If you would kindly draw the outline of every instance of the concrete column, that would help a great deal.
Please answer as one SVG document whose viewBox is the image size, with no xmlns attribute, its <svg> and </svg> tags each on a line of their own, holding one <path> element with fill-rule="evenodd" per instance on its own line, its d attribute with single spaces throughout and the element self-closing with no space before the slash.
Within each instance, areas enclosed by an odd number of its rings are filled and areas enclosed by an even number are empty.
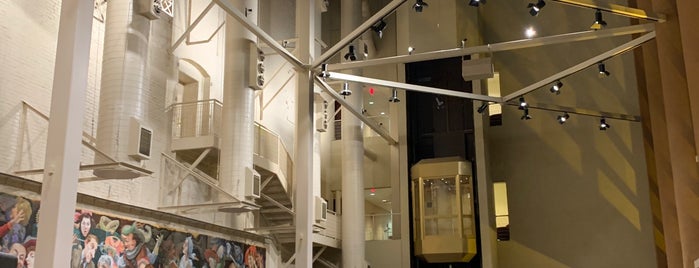
<svg viewBox="0 0 699 268">
<path fill-rule="evenodd" d="M 667 261 L 667 267 L 694 267 L 694 262 L 699 256 L 699 223 L 696 219 L 699 208 L 699 169 L 695 160 L 697 153 L 697 136 L 696 113 L 699 108 L 697 92 L 699 88 L 692 73 L 698 65 L 697 54 L 693 49 L 699 44 L 697 34 L 691 30 L 699 21 L 691 10 L 696 10 L 692 3 L 682 0 L 662 0 L 658 1 L 638 0 L 638 4 L 642 9 L 652 7 L 653 12 L 667 14 L 668 22 L 656 24 L 656 42 L 643 46 L 643 65 L 646 80 L 638 86 L 645 86 L 641 96 L 642 111 L 646 116 L 644 120 L 645 133 L 652 133 L 645 138 L 651 153 L 647 153 L 651 174 L 656 176 L 664 239 L 665 256 Z M 655 181 L 651 175 L 651 183 Z"/>
<path fill-rule="evenodd" d="M 70 267 L 72 234 L 73 218 L 77 194 L 77 183 L 81 154 L 82 125 L 86 90 L 91 38 L 93 6 L 92 1 L 76 0 L 62 0 L 61 9 L 51 106 L 44 174 L 41 198 L 43 200 L 41 208 L 42 214 L 39 221 L 41 228 L 38 238 L 37 253 L 41 257 L 37 259 L 36 267 Z"/>
<path fill-rule="evenodd" d="M 312 120 L 314 115 L 313 106 L 313 92 L 312 73 L 308 70 L 297 70 L 298 83 L 296 95 L 296 118 L 293 177 L 296 184 L 295 203 L 295 225 L 296 235 L 295 239 L 296 251 L 295 267 L 313 267 L 313 227 L 314 215 L 313 190 L 313 155 L 314 129 Z M 301 62 L 310 63 L 314 54 L 314 45 L 316 14 L 316 0 L 298 0 L 296 4 L 296 31 L 298 38 L 297 48 L 298 58 Z"/>
<path fill-rule="evenodd" d="M 365 231 L 363 158 L 364 152 L 362 122 L 343 107 L 342 112 L 342 188 L 343 204 L 342 225 L 342 267 L 353 268 L 364 267 L 365 257 Z M 361 12 L 361 0 L 346 0 L 341 2 L 341 36 L 345 36 L 355 29 L 360 24 Z M 345 99 L 356 109 L 362 109 L 362 89 L 357 83 L 349 83 L 352 94 Z M 362 56 L 358 42 L 351 42 L 355 47 L 355 53 L 358 58 Z M 352 69 L 351 74 L 360 75 L 358 71 Z M 344 49 L 341 57 L 350 50 Z"/>
<path fill-rule="evenodd" d="M 254 121 L 254 92 L 250 85 L 249 72 L 254 71 L 249 69 L 250 61 L 250 45 L 256 43 L 257 37 L 230 16 L 227 16 L 225 24 L 225 44 L 224 77 L 221 138 L 220 171 L 219 179 L 221 188 L 240 199 L 244 199 L 246 169 L 251 171 L 253 167 Z M 257 0 L 231 0 L 233 6 L 244 12 L 249 20 L 257 23 L 258 5 Z M 245 228 L 245 219 L 250 213 L 237 214 L 225 216 L 216 222 L 230 224 L 232 228 L 241 229 Z"/>
</svg>

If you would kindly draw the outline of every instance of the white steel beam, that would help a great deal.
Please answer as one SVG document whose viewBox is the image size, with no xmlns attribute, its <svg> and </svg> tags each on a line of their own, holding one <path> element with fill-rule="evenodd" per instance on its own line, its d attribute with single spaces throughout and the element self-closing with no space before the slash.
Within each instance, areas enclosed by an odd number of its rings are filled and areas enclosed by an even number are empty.
<svg viewBox="0 0 699 268">
<path fill-rule="evenodd" d="M 377 22 L 395 10 L 407 0 L 395 0 L 392 1 L 359 26 L 353 31 L 347 35 L 324 53 L 312 64 L 312 68 L 316 68 L 326 61 L 366 31 Z"/>
<path fill-rule="evenodd" d="M 631 50 L 656 37 L 655 31 L 653 31 L 630 41 L 592 58 L 589 59 L 569 68 L 533 84 L 508 95 L 503 98 L 504 101 L 508 101 L 528 93 L 544 86 L 549 85 L 558 80 L 575 73 L 592 65 Z"/>
<path fill-rule="evenodd" d="M 530 39 L 525 39 L 471 47 L 449 49 L 409 55 L 404 55 L 359 61 L 341 63 L 328 65 L 328 70 L 334 71 L 367 67 L 379 65 L 407 63 L 448 58 L 457 57 L 479 53 L 491 53 L 557 44 L 574 42 L 636 34 L 649 32 L 655 30 L 654 23 L 613 28 L 595 31 L 592 30 Z"/>
<path fill-rule="evenodd" d="M 268 34 L 263 30 L 249 20 L 227 0 L 212 0 L 227 13 L 242 24 L 246 28 L 249 30 L 272 49 L 292 64 L 298 68 L 306 69 L 305 65 L 298 59 L 283 47 L 279 44 Z"/>
<path fill-rule="evenodd" d="M 295 215 L 295 212 L 272 198 L 266 195 L 261 193 L 260 196 L 268 201 L 272 203 L 279 208 L 292 215 Z"/>
<path fill-rule="evenodd" d="M 345 99 L 332 89 L 326 82 L 319 78 L 315 76 L 315 80 L 318 85 L 344 107 L 368 126 L 375 131 L 382 137 L 391 145 L 397 144 L 397 141 L 384 129 L 380 126 L 373 120 L 366 117 L 359 111 L 354 107 L 351 106 Z"/>
<path fill-rule="evenodd" d="M 347 81 L 392 88 L 398 88 L 411 91 L 421 92 L 441 95 L 452 96 L 456 97 L 489 102 L 501 103 L 503 100 L 499 97 L 495 97 L 451 90 L 415 85 L 403 83 L 364 77 L 351 75 L 342 73 L 330 72 L 330 79 Z"/>
<path fill-rule="evenodd" d="M 215 4 L 212 0 L 207 6 L 193 22 L 192 24 L 188 26 L 184 33 L 181 35 L 171 47 L 170 49 L 170 53 L 174 52 L 177 48 L 185 39 L 191 32 L 203 19 L 208 12 L 212 9 Z"/>
<path fill-rule="evenodd" d="M 609 12 L 615 14 L 631 18 L 642 19 L 659 22 L 665 22 L 667 17 L 663 14 L 656 14 L 643 10 L 620 5 L 612 3 L 603 2 L 592 0 L 552 0 L 552 1 L 564 4 L 593 9 L 597 9 Z"/>
</svg>

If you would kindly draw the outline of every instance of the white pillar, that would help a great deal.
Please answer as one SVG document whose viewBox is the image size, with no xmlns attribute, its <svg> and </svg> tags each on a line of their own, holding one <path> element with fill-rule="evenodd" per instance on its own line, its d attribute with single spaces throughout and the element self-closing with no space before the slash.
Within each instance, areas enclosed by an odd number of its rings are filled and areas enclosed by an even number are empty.
<svg viewBox="0 0 699 268">
<path fill-rule="evenodd" d="M 342 257 L 342 267 L 353 268 L 364 267 L 365 257 L 365 231 L 363 158 L 364 152 L 362 122 L 343 107 L 342 112 L 342 179 Z M 341 2 L 341 35 L 345 36 L 354 30 L 360 24 L 361 12 L 361 0 L 346 0 Z M 347 97 L 347 101 L 355 108 L 362 109 L 362 88 L 355 83 L 350 83 L 351 95 Z M 357 58 L 363 56 L 362 51 L 357 42 L 353 42 Z M 350 74 L 359 75 L 358 71 L 352 69 Z M 347 53 L 349 49 L 344 49 L 342 53 Z"/>
<path fill-rule="evenodd" d="M 75 208 L 81 151 L 82 127 L 90 50 L 93 7 L 93 1 L 75 0 L 62 0 L 57 47 L 49 125 L 44 175 L 41 198 L 42 202 L 39 225 L 41 229 L 38 236 L 37 255 L 37 267 L 70 267 L 70 246 L 72 240 L 73 216 Z"/>
<path fill-rule="evenodd" d="M 254 71 L 249 69 L 250 51 L 250 43 L 256 43 L 257 37 L 231 16 L 227 16 L 225 28 L 225 53 L 222 128 L 220 165 L 221 171 L 219 177 L 221 188 L 239 198 L 244 199 L 246 169 L 253 170 L 254 120 L 254 91 L 249 86 L 249 72 Z M 257 0 L 232 0 L 233 6 L 242 11 L 253 9 L 245 12 L 251 21 L 257 22 L 258 6 Z M 244 226 L 245 220 L 251 214 L 239 214 L 237 215 L 225 216 L 216 221 L 225 225 L 232 224 L 232 228 L 241 229 L 249 226 Z"/>
<path fill-rule="evenodd" d="M 295 267 L 313 267 L 313 241 L 312 237 L 313 233 L 314 210 L 313 195 L 313 165 L 312 161 L 313 151 L 313 135 L 314 129 L 312 120 L 314 115 L 313 106 L 313 87 L 311 74 L 310 70 L 297 70 L 298 84 L 296 95 L 295 141 L 294 170 L 293 177 L 296 184 L 295 203 L 295 225 L 296 235 L 295 239 L 296 251 Z M 298 58 L 301 62 L 310 64 L 314 50 L 315 23 L 316 19 L 316 0 L 298 0 L 296 4 L 296 29 L 298 40 L 297 46 Z"/>
</svg>

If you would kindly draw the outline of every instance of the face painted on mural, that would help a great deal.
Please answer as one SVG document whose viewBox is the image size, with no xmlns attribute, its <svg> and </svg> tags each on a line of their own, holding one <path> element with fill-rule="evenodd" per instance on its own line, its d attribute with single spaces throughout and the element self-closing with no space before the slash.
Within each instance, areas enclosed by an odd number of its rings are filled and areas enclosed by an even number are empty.
<svg viewBox="0 0 699 268">
<path fill-rule="evenodd" d="M 80 223 L 80 228 L 81 234 L 85 237 L 89 234 L 91 227 L 91 219 L 88 217 L 83 217 L 81 222 Z"/>
<path fill-rule="evenodd" d="M 135 249 L 136 245 L 136 240 L 133 233 L 131 233 L 127 235 L 122 235 L 124 245 L 127 250 L 131 250 Z"/>
<path fill-rule="evenodd" d="M 27 268 L 34 268 L 35 258 L 35 251 L 30 251 L 27 255 L 25 259 L 26 265 Z"/>
</svg>

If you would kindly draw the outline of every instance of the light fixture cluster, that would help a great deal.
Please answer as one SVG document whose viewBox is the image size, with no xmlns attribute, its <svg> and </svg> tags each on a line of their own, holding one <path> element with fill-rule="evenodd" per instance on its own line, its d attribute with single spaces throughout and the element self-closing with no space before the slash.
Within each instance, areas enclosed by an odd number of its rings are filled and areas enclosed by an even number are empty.
<svg viewBox="0 0 699 268">
<path fill-rule="evenodd" d="M 523 120 L 529 120 L 533 118 L 529 112 L 529 106 L 523 97 L 519 97 L 519 102 L 518 109 L 524 111 L 520 119 Z M 563 111 L 563 113 L 556 116 L 556 121 L 562 125 L 569 121 L 571 115 L 567 112 Z M 604 131 L 612 127 L 607 121 L 607 118 L 603 116 L 600 120 L 599 129 L 600 130 Z M 484 103 L 478 108 L 478 112 L 481 113 L 487 108 L 488 103 Z"/>
<path fill-rule="evenodd" d="M 538 15 L 541 10 L 546 4 L 547 3 L 543 0 L 539 0 L 535 3 L 529 3 L 527 6 L 528 9 L 529 7 L 529 14 L 532 16 L 538 16 Z"/>
<path fill-rule="evenodd" d="M 355 49 L 354 45 L 349 45 L 349 51 L 344 56 L 345 60 L 356 61 L 357 59 L 355 51 Z"/>
</svg>

